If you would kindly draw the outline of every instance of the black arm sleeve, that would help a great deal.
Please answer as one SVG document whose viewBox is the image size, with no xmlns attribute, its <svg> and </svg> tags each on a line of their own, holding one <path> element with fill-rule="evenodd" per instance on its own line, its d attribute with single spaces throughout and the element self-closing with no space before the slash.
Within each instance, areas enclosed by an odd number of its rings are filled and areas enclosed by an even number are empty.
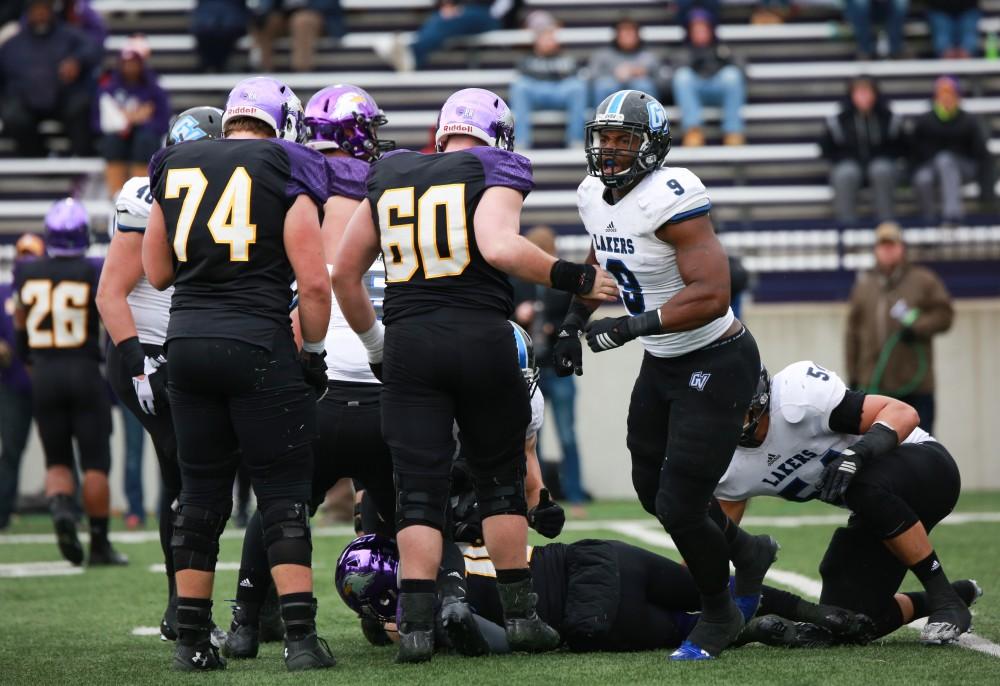
<svg viewBox="0 0 1000 686">
<path fill-rule="evenodd" d="M 860 429 L 863 403 L 866 395 L 863 391 L 855 391 L 848 389 L 843 399 L 830 415 L 829 427 L 832 432 L 856 435 L 862 434 Z"/>
</svg>

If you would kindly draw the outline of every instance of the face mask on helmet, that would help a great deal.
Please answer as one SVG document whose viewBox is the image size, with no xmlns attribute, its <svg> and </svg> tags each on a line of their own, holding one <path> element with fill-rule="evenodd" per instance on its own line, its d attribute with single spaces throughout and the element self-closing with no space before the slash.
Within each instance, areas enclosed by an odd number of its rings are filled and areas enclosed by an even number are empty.
<svg viewBox="0 0 1000 686">
<path fill-rule="evenodd" d="M 386 622 L 396 622 L 397 599 L 398 549 L 392 541 L 376 534 L 369 534 L 356 539 L 347 546 L 338 560 L 334 580 L 339 595 L 346 604 L 360 616 L 373 618 Z"/>
<path fill-rule="evenodd" d="M 305 121 L 307 128 L 308 145 L 317 150 L 340 150 L 365 161 L 378 158 L 382 153 L 395 147 L 393 141 L 379 141 L 376 129 L 387 124 L 388 120 L 373 98 L 363 89 L 349 85 L 336 85 L 322 89 L 311 98 L 305 109 Z"/>
<path fill-rule="evenodd" d="M 762 440 L 758 440 L 755 435 L 762 419 L 769 412 L 770 394 L 770 380 L 766 369 L 762 364 L 756 389 L 745 417 L 744 423 L 738 443 L 739 446 L 747 448 L 757 448 L 762 444 Z"/>
<path fill-rule="evenodd" d="M 586 152 L 588 164 L 588 173 L 601 179 L 602 183 L 609 188 L 620 188 L 628 185 L 659 166 L 669 151 L 671 139 L 665 111 L 660 103 L 642 91 L 626 90 L 612 94 L 599 105 L 594 120 L 587 123 L 585 131 L 587 143 Z"/>
</svg>

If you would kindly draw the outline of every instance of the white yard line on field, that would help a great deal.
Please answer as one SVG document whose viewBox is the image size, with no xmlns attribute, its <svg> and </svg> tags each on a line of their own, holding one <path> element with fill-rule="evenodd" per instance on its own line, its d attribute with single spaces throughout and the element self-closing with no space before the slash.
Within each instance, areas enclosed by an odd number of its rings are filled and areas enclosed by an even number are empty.
<svg viewBox="0 0 1000 686">
<path fill-rule="evenodd" d="M 83 567 L 73 565 L 66 561 L 44 561 L 40 562 L 10 563 L 0 564 L 0 578 L 25 578 L 45 576 L 61 576 L 82 574 L 84 571 Z"/>
</svg>

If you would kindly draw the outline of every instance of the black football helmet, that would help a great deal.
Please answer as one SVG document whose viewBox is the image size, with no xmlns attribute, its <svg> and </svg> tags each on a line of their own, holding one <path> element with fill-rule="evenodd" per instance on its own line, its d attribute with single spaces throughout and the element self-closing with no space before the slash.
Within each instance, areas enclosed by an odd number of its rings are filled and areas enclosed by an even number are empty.
<svg viewBox="0 0 1000 686">
<path fill-rule="evenodd" d="M 620 188 L 628 185 L 643 175 L 659 167 L 668 153 L 671 145 L 671 134 L 665 109 L 657 100 L 648 94 L 637 90 L 623 90 L 610 95 L 597 107 L 595 118 L 586 124 L 586 151 L 589 174 L 600 178 L 607 188 Z M 600 133 L 609 129 L 623 130 L 631 133 L 627 147 L 600 147 Z M 624 160 L 632 159 L 626 168 L 617 170 Z"/>
<path fill-rule="evenodd" d="M 761 364 L 760 372 L 756 388 L 749 407 L 738 443 L 739 447 L 754 448 L 761 446 L 761 441 L 757 440 L 754 435 L 763 416 L 769 411 L 770 397 L 770 379 L 765 366 Z"/>
<path fill-rule="evenodd" d="M 222 138 L 222 123 L 223 111 L 218 108 L 207 106 L 200 106 L 187 109 L 174 117 L 170 122 L 166 142 L 167 147 L 182 142 L 205 139 L 217 139 Z"/>
</svg>

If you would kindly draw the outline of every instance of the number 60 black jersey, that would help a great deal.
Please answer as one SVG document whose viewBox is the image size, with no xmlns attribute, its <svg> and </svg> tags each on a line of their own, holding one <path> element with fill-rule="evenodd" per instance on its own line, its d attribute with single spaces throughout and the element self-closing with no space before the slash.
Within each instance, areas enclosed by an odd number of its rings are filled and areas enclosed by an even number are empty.
<svg viewBox="0 0 1000 686">
<path fill-rule="evenodd" d="M 533 187 L 531 164 L 527 158 L 512 152 L 478 145 L 463 151 L 429 154 L 401 151 L 390 153 L 374 163 L 368 177 L 368 195 L 375 224 L 379 229 L 386 274 L 383 319 L 387 325 L 401 318 L 424 314 L 442 307 L 497 311 L 508 319 L 512 310 L 512 288 L 506 275 L 486 262 L 478 249 L 474 228 L 474 216 L 483 192 L 491 186 L 506 186 L 527 195 Z"/>
<path fill-rule="evenodd" d="M 168 242 L 172 245 L 176 276 L 166 341 L 176 338 L 230 338 L 269 348 L 277 326 L 290 327 L 289 310 L 293 272 L 284 249 L 283 234 L 286 213 L 299 195 L 308 195 L 320 208 L 327 199 L 328 173 L 323 155 L 300 145 L 279 139 L 224 139 L 187 142 L 160 150 L 150 164 L 150 187 L 165 216 Z"/>
</svg>

